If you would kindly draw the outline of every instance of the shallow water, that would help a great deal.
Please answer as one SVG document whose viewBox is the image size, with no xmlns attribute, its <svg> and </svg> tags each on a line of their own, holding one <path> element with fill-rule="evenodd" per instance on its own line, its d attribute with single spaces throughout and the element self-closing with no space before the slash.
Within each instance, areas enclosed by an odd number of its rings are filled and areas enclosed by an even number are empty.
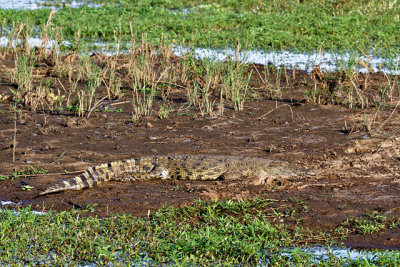
<svg viewBox="0 0 400 267">
<path fill-rule="evenodd" d="M 11 205 L 18 205 L 18 203 L 15 203 L 11 201 L 0 201 L 0 206 Z"/>
<path fill-rule="evenodd" d="M 0 0 L 0 8 L 3 9 L 35 9 L 39 8 L 39 5 L 37 5 L 41 2 L 37 0 Z"/>
<path fill-rule="evenodd" d="M 2 209 L 3 206 L 18 206 L 22 204 L 22 201 L 21 201 L 17 203 L 10 201 L 0 201 L 0 212 L 4 211 Z M 37 215 L 45 215 L 46 213 L 47 212 L 43 212 L 32 210 L 32 214 L 33 213 Z M 14 214 L 18 216 L 19 215 L 22 213 L 18 211 L 13 211 Z"/>
<path fill-rule="evenodd" d="M 304 252 L 302 253 L 312 254 L 313 258 L 316 263 L 321 262 L 328 261 L 332 256 L 339 259 L 350 260 L 356 260 L 362 258 L 366 260 L 372 260 L 379 254 L 387 253 L 386 251 L 376 252 L 365 250 L 361 250 L 351 249 L 343 247 L 332 247 L 314 246 L 316 247 L 304 248 L 283 249 L 284 252 L 282 254 L 289 257 L 295 251 Z"/>
<path fill-rule="evenodd" d="M 227 59 L 243 61 L 245 63 L 249 63 L 266 65 L 271 64 L 277 67 L 284 66 L 289 69 L 295 68 L 299 70 L 304 70 L 310 73 L 318 64 L 322 70 L 330 72 L 344 69 L 348 70 L 350 68 L 361 73 L 382 71 L 388 74 L 400 74 L 399 67 L 400 56 L 398 55 L 391 59 L 384 58 L 371 55 L 369 56 L 359 56 L 348 53 L 341 54 L 325 52 L 323 53 L 306 53 L 287 51 L 272 51 L 268 52 L 259 50 L 242 51 L 237 57 L 235 50 L 231 49 L 218 49 L 196 48 L 189 51 L 187 48 L 180 49 L 176 47 L 173 51 L 178 55 L 182 55 L 190 52 L 194 54 L 196 58 L 201 59 L 209 58 L 221 61 Z M 365 66 L 361 62 L 368 63 L 368 68 Z"/>
<path fill-rule="evenodd" d="M 32 9 L 47 8 L 54 9 L 58 9 L 60 5 L 62 6 L 64 5 L 68 7 L 74 8 L 79 7 L 83 5 L 86 5 L 92 7 L 96 7 L 100 6 L 100 5 L 92 3 L 86 3 L 82 1 L 75 1 L 77 0 L 69 1 L 51 1 L 55 3 L 53 6 L 50 2 L 43 0 L 0 0 L 0 9 L 23 9 L 27 10 Z"/>
<path fill-rule="evenodd" d="M 310 73 L 318 64 L 323 71 L 331 72 L 343 70 L 351 70 L 364 73 L 369 72 L 383 72 L 387 74 L 400 74 L 400 54 L 391 59 L 374 56 L 358 56 L 347 53 L 341 54 L 325 52 L 326 53 L 304 53 L 288 51 L 271 51 L 269 52 L 257 50 L 243 51 L 237 57 L 234 49 L 221 49 L 199 48 L 190 49 L 186 48 L 182 48 L 175 46 L 172 51 L 179 56 L 191 53 L 195 59 L 209 59 L 219 61 L 228 60 L 237 60 L 247 63 L 266 65 L 272 65 L 278 67 L 284 67 L 288 69 L 304 70 Z M 118 53 L 126 53 L 127 50 L 118 51 L 106 50 L 107 45 L 114 45 L 103 42 L 93 42 L 91 45 L 95 47 L 97 52 L 104 53 L 110 55 Z M 31 47 L 40 47 L 42 44 L 42 39 L 35 37 L 29 37 L 29 43 Z M 9 41 L 7 37 L 3 36 L 0 39 L 0 46 L 7 46 Z M 51 40 L 46 44 L 47 48 L 52 48 L 56 43 Z M 359 62 L 367 62 L 369 67 L 366 67 Z M 63 44 L 67 46 L 71 43 L 65 40 Z M 120 45 L 123 47 L 129 47 L 129 43 Z M 18 42 L 13 41 L 13 45 Z"/>
</svg>

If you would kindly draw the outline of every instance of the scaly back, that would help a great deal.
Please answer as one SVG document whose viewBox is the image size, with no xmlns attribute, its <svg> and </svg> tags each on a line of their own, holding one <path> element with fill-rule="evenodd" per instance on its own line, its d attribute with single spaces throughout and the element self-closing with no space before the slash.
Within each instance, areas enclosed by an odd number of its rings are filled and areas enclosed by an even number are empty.
<svg viewBox="0 0 400 267">
<path fill-rule="evenodd" d="M 58 183 L 39 194 L 42 195 L 68 190 L 79 190 L 85 188 L 89 188 L 110 180 L 129 180 L 168 179 L 191 180 L 216 180 L 220 178 L 231 177 L 238 178 L 261 175 L 275 175 L 279 174 L 290 175 L 296 175 L 296 169 L 289 166 L 286 162 L 274 161 L 267 159 L 244 157 L 220 156 L 194 155 L 170 155 L 168 156 L 150 156 L 142 157 L 102 164 L 87 169 L 84 173 L 69 180 Z"/>
</svg>

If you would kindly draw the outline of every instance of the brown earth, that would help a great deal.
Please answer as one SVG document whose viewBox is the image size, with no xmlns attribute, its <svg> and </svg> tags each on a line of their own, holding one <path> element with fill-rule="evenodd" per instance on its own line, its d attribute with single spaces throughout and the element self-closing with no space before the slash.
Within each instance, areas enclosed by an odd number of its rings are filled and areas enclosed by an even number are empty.
<svg viewBox="0 0 400 267">
<path fill-rule="evenodd" d="M 227 105 L 223 116 L 201 116 L 197 108 L 181 108 L 186 99 L 183 93 L 176 89 L 171 93 L 169 101 L 174 110 L 165 120 L 153 115 L 132 123 L 132 105 L 126 101 L 104 101 L 102 106 L 88 118 L 79 118 L 67 112 L 30 111 L 26 108 L 17 114 L 16 157 L 13 163 L 14 116 L 10 100 L 5 97 L 0 103 L 0 175 L 7 175 L 32 166 L 48 170 L 50 174 L 38 174 L 0 182 L 0 200 L 30 205 L 37 210 L 47 209 L 64 210 L 95 204 L 99 215 L 121 212 L 142 216 L 164 206 L 180 206 L 191 203 L 195 199 L 232 199 L 260 197 L 282 200 L 294 197 L 307 202 L 308 210 L 303 213 L 303 225 L 316 229 L 333 229 L 347 218 L 377 211 L 389 215 L 400 215 L 400 122 L 399 113 L 392 104 L 378 112 L 373 108 L 361 110 L 335 105 L 317 105 L 306 102 L 303 94 L 307 87 L 303 80 L 311 81 L 309 75 L 299 72 L 280 97 L 275 99 L 261 98 L 246 101 L 244 112 L 235 112 Z M 65 192 L 36 198 L 37 194 L 50 185 L 73 176 L 55 173 L 80 171 L 96 164 L 145 155 L 182 154 L 197 154 L 250 156 L 282 160 L 314 171 L 315 175 L 287 180 L 282 186 L 272 189 L 262 185 L 254 185 L 245 180 L 239 182 L 225 181 L 202 182 L 190 181 L 171 181 L 109 182 L 87 190 Z M 352 236 L 344 242 L 351 247 L 400 248 L 400 229 L 394 229 L 370 235 Z M 0 76 L 0 94 L 7 95 L 14 87 L 3 72 Z M 371 84 L 385 82 L 382 73 L 369 76 Z M 29 191 L 21 190 L 24 183 L 34 187 Z M 158 100 L 155 105 L 155 111 L 162 101 Z M 3 64 L 12 64 L 6 59 Z"/>
</svg>

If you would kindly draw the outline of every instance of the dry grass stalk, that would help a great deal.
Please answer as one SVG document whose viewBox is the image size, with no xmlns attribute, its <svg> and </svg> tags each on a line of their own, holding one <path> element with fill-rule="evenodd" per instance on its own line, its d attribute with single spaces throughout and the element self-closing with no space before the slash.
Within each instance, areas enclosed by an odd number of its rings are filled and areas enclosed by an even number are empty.
<svg viewBox="0 0 400 267">
<path fill-rule="evenodd" d="M 288 106 L 287 107 L 290 109 L 291 113 L 292 120 L 294 119 L 294 115 L 293 110 L 290 105 L 286 104 L 282 104 L 284 105 L 278 106 L 275 108 L 258 117 L 257 120 L 260 120 L 273 112 L 282 107 Z"/>
</svg>

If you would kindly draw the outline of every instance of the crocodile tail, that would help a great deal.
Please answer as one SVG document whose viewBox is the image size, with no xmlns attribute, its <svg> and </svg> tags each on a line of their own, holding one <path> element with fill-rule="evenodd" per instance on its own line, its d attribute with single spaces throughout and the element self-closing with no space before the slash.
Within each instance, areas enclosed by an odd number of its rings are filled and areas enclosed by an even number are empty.
<svg viewBox="0 0 400 267">
<path fill-rule="evenodd" d="M 38 194 L 39 196 L 69 190 L 78 190 L 86 188 L 89 188 L 102 183 L 109 180 L 117 174 L 114 170 L 113 165 L 115 164 L 110 163 L 108 164 L 101 164 L 94 167 L 88 168 L 84 173 L 69 180 L 60 182 L 48 188 L 44 191 Z"/>
</svg>

